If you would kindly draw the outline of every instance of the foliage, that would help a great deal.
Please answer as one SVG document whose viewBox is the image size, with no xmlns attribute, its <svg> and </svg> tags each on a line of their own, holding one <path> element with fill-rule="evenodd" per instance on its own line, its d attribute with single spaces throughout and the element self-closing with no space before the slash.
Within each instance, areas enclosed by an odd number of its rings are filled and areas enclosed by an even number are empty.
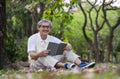
<svg viewBox="0 0 120 79">
<path fill-rule="evenodd" d="M 17 46 L 18 44 L 17 49 L 17 51 L 16 51 L 13 59 L 18 61 L 22 61 L 20 60 L 25 61 L 26 61 L 28 57 L 27 50 L 27 37 L 24 37 L 24 39 L 21 39 L 17 40 Z"/>
<path fill-rule="evenodd" d="M 114 52 L 119 52 L 120 50 L 120 39 L 119 41 L 120 37 L 119 38 L 120 31 L 120 27 L 118 27 L 115 31 L 114 36 L 114 40 L 113 38 L 114 42 L 113 41 L 114 46 L 113 49 L 114 47 Z"/>
<path fill-rule="evenodd" d="M 65 33 L 64 36 L 66 41 L 67 39 L 69 43 L 70 42 L 72 44 L 73 48 L 74 51 L 75 49 L 75 53 L 78 49 L 79 52 L 77 53 L 85 53 L 83 52 L 87 53 L 89 49 L 89 47 L 86 42 L 83 35 L 82 31 L 82 27 L 83 19 L 80 19 L 84 17 L 82 16 L 80 11 L 77 12 L 73 14 L 73 19 L 71 23 L 69 23 L 65 29 Z M 90 37 L 92 36 L 89 34 L 91 34 L 89 30 L 88 32 Z"/>
<path fill-rule="evenodd" d="M 9 60 L 13 62 L 14 60 L 14 58 L 13 58 L 17 49 L 16 46 L 16 41 L 17 40 L 13 39 L 13 35 L 10 34 L 6 37 L 8 37 L 6 40 L 6 49 L 5 49 L 8 55 L 8 58 L 12 60 Z"/>
<path fill-rule="evenodd" d="M 116 51 L 120 52 L 120 42 L 119 40 L 117 47 L 116 46 Z"/>
<path fill-rule="evenodd" d="M 7 3 L 6 8 L 7 6 L 7 12 L 6 10 L 7 14 L 7 29 L 6 27 L 7 31 L 6 44 L 6 51 L 8 54 L 8 56 L 11 62 L 15 62 L 17 60 L 24 60 L 28 59 L 26 57 L 26 44 L 27 42 L 23 39 L 27 39 L 25 36 L 25 29 L 24 22 L 25 24 L 24 20 L 26 19 L 27 20 L 25 17 L 23 20 L 24 15 L 24 11 L 23 6 L 26 5 L 20 2 L 19 4 L 19 1 L 17 1 L 13 3 L 9 0 L 5 3 Z M 22 6 L 18 6 L 21 4 L 22 4 Z M 23 43 L 24 42 L 26 43 Z"/>
<path fill-rule="evenodd" d="M 9 38 L 6 40 L 6 52 L 8 52 L 8 56 L 11 61 L 12 62 L 16 61 L 14 60 L 21 61 L 22 60 L 23 61 L 27 60 L 27 50 L 26 52 L 27 46 L 27 38 L 22 39 L 20 40 L 21 39 L 17 40 L 13 39 L 14 37 L 11 36 L 13 35 L 7 37 Z"/>
</svg>

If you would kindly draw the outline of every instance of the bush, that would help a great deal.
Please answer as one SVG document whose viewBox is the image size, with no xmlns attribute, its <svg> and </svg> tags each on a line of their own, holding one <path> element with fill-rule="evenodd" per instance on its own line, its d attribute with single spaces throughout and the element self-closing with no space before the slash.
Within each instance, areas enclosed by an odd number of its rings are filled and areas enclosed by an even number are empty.
<svg viewBox="0 0 120 79">
<path fill-rule="evenodd" d="M 7 35 L 6 44 L 6 50 L 8 57 L 11 62 L 20 61 L 26 61 L 27 59 L 27 37 L 26 37 L 22 39 L 13 39 L 15 38 L 11 35 L 9 35 L 8 37 Z"/>
</svg>

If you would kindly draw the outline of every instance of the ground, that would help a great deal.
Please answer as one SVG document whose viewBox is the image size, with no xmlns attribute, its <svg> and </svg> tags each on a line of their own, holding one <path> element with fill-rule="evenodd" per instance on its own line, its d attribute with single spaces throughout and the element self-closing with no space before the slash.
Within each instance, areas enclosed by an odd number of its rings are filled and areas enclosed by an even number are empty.
<svg viewBox="0 0 120 79">
<path fill-rule="evenodd" d="M 53 68 L 44 70 L 34 71 L 30 71 L 28 66 L 28 63 L 20 62 L 18 63 L 17 63 L 16 67 L 20 69 L 16 70 L 11 70 L 3 71 L 5 70 L 0 70 L 0 79 L 120 79 L 120 65 L 118 64 L 109 63 L 105 63 L 95 64 L 97 65 L 93 68 L 80 69 L 77 67 L 76 67 L 72 69 L 55 69 Z M 14 64 L 15 66 L 15 63 Z M 18 66 L 20 67 L 17 67 Z"/>
</svg>

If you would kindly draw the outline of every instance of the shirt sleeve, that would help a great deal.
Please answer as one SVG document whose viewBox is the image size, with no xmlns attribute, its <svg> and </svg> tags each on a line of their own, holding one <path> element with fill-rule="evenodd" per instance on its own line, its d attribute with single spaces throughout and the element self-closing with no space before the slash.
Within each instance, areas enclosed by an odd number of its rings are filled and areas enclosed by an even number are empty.
<svg viewBox="0 0 120 79">
<path fill-rule="evenodd" d="M 35 41 L 33 37 L 31 37 L 28 39 L 27 50 L 28 54 L 30 51 L 35 51 Z"/>
</svg>

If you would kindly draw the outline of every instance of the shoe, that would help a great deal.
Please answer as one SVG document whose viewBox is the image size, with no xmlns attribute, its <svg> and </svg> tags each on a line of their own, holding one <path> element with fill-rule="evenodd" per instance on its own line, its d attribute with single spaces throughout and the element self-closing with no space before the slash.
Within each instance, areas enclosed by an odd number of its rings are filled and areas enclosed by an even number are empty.
<svg viewBox="0 0 120 79">
<path fill-rule="evenodd" d="M 87 68 L 91 68 L 95 66 L 95 62 L 87 63 L 89 62 L 82 62 L 77 66 L 80 68 L 84 68 L 82 69 Z"/>
<path fill-rule="evenodd" d="M 75 67 L 75 64 L 66 64 L 63 66 L 67 69 L 70 69 Z"/>
</svg>

